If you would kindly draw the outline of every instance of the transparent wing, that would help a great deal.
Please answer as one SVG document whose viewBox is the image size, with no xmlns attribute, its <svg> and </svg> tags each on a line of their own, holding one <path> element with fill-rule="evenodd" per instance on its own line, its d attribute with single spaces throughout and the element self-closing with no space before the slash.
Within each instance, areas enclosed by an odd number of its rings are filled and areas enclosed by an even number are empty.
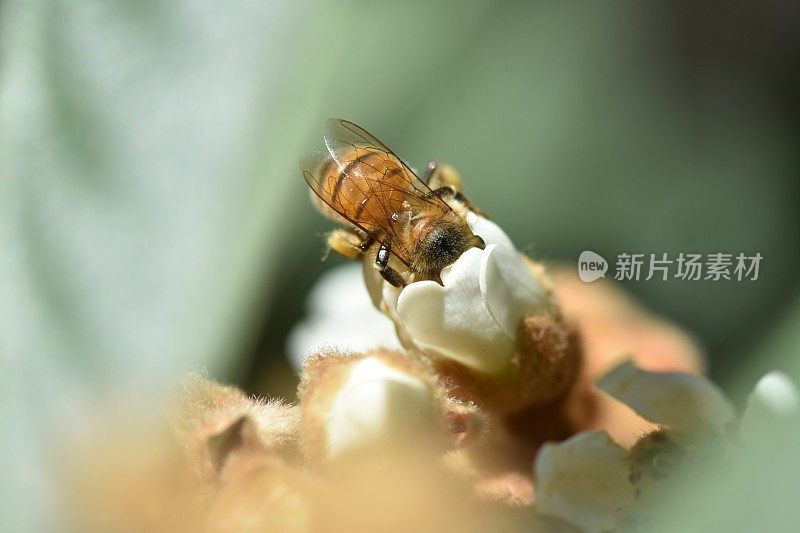
<svg viewBox="0 0 800 533">
<path fill-rule="evenodd" d="M 447 204 L 433 194 L 430 188 L 398 157 L 381 141 L 358 125 L 343 119 L 332 118 L 326 122 L 327 132 L 325 136 L 325 144 L 330 157 L 341 166 L 345 166 L 349 163 L 348 156 L 354 150 L 359 153 L 370 151 L 382 153 L 385 159 L 395 166 L 401 168 L 405 174 L 406 184 L 410 190 L 407 193 L 416 197 L 425 202 L 434 203 L 448 208 Z"/>
</svg>

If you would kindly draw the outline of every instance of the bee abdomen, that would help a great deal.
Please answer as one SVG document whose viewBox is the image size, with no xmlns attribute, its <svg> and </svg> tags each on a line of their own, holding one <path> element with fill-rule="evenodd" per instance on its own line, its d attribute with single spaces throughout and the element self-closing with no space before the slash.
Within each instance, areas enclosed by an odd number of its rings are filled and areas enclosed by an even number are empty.
<svg viewBox="0 0 800 533">
<path fill-rule="evenodd" d="M 342 168 L 334 162 L 330 169 L 327 179 L 331 192 L 331 202 L 336 207 L 351 213 L 360 205 L 362 199 L 366 198 L 371 190 L 367 181 L 367 176 L 374 175 L 377 171 L 369 165 L 370 161 L 375 160 L 381 156 L 377 152 L 369 151 L 355 158 Z M 359 166 L 367 167 L 359 170 Z"/>
</svg>

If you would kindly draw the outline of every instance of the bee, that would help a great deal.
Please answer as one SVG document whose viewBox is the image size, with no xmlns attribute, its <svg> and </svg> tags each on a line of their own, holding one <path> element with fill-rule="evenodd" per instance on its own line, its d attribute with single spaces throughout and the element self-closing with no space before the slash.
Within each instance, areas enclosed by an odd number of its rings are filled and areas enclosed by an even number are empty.
<svg viewBox="0 0 800 533">
<path fill-rule="evenodd" d="M 330 248 L 349 258 L 362 258 L 366 253 L 382 277 L 394 286 L 400 287 L 417 280 L 433 280 L 441 284 L 440 272 L 472 247 L 485 248 L 485 242 L 472 231 L 466 220 L 467 211 L 477 211 L 461 192 L 461 181 L 456 172 L 448 166 L 431 161 L 421 179 L 382 142 L 359 126 L 343 119 L 332 119 L 327 122 L 327 133 L 324 137 L 326 149 L 322 154 L 308 157 L 301 162 L 301 169 L 311 192 L 312 201 L 324 215 L 345 225 L 329 234 L 327 241 Z"/>
</svg>

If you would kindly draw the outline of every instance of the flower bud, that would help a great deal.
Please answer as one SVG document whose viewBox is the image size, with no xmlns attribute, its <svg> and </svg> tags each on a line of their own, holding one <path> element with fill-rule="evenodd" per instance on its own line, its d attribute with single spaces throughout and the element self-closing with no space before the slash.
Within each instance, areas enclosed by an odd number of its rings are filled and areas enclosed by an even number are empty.
<svg viewBox="0 0 800 533">
<path fill-rule="evenodd" d="M 387 350 L 373 350 L 365 355 L 347 355 L 331 354 L 314 356 L 306 364 L 300 389 L 301 401 L 301 431 L 304 448 L 311 461 L 324 462 L 370 453 L 377 454 L 401 453 L 405 446 L 421 441 L 439 443 L 432 448 L 443 448 L 447 431 L 447 416 L 438 383 L 428 368 L 401 353 Z"/>
</svg>

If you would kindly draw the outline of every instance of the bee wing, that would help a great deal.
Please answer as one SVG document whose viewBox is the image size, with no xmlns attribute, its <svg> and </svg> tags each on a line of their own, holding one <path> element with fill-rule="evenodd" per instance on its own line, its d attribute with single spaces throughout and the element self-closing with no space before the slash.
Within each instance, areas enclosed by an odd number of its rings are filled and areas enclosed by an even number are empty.
<svg viewBox="0 0 800 533">
<path fill-rule="evenodd" d="M 325 190 L 323 175 L 318 172 L 314 172 L 307 170 L 305 163 L 301 163 L 301 169 L 305 180 L 309 187 L 324 204 L 334 213 L 346 221 L 354 225 L 363 231 L 368 234 L 374 234 L 379 228 L 374 224 L 365 220 L 360 220 L 353 217 L 330 201 L 333 192 Z"/>
<path fill-rule="evenodd" d="M 385 158 L 403 169 L 409 186 L 407 193 L 424 202 L 437 204 L 449 209 L 448 205 L 433 194 L 431 189 L 416 175 L 412 169 L 397 156 L 382 142 L 374 136 L 359 126 L 349 121 L 342 119 L 332 118 L 326 121 L 327 132 L 325 136 L 325 144 L 330 157 L 343 167 L 351 161 L 344 160 L 348 154 L 352 154 L 354 149 L 358 151 L 374 151 L 381 152 Z"/>
<path fill-rule="evenodd" d="M 315 154 L 301 162 L 304 178 L 314 193 L 336 213 L 357 227 L 376 238 L 383 244 L 391 245 L 393 253 L 408 266 L 410 251 L 407 244 L 400 236 L 394 221 L 402 219 L 405 211 L 434 213 L 438 212 L 443 215 L 450 210 L 449 206 L 431 191 L 429 187 L 417 177 L 413 171 L 382 142 L 352 122 L 340 119 L 330 119 L 327 123 L 327 132 L 324 138 L 327 152 Z M 364 204 L 361 210 L 359 205 L 348 204 L 348 195 L 337 194 L 337 184 L 325 177 L 333 164 L 340 174 L 340 183 L 346 180 L 348 184 L 359 188 L 359 197 L 375 199 Z M 337 202 L 330 201 L 335 197 Z M 391 172 L 391 178 L 386 176 Z"/>
<path fill-rule="evenodd" d="M 339 222 L 349 222 L 366 233 L 372 235 L 382 228 L 376 224 L 374 220 L 367 216 L 354 216 L 357 206 L 349 202 L 349 197 L 337 195 L 337 184 L 329 179 L 329 172 L 339 172 L 340 181 L 348 181 L 351 185 L 354 181 L 346 179 L 362 173 L 356 174 L 356 170 L 346 162 L 341 154 L 338 156 L 341 164 L 326 151 L 311 153 L 300 160 L 300 164 L 304 179 L 311 190 L 328 209 L 323 211 L 325 215 Z M 338 197 L 339 202 L 332 202 L 333 197 Z M 364 196 L 370 191 L 363 191 Z"/>
</svg>

